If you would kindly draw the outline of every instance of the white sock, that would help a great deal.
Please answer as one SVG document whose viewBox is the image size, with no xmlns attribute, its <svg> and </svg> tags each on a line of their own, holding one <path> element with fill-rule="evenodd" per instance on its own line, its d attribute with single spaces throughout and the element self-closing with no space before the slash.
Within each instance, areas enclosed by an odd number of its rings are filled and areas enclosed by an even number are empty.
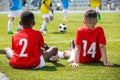
<svg viewBox="0 0 120 80">
<path fill-rule="evenodd" d="M 64 58 L 64 57 L 63 53 L 65 52 L 61 52 L 59 50 L 57 54 L 59 58 Z"/>
<path fill-rule="evenodd" d="M 75 58 L 75 55 L 74 50 L 72 50 L 70 58 L 66 61 L 71 62 L 73 62 Z"/>
<path fill-rule="evenodd" d="M 12 21 L 10 19 L 8 22 L 8 31 L 11 31 L 12 29 Z"/>
<path fill-rule="evenodd" d="M 68 10 L 66 9 L 63 10 L 64 16 L 64 18 L 68 18 Z"/>
<path fill-rule="evenodd" d="M 45 31 L 45 29 L 48 23 L 45 21 L 44 21 L 40 30 L 41 32 L 44 31 Z"/>
</svg>

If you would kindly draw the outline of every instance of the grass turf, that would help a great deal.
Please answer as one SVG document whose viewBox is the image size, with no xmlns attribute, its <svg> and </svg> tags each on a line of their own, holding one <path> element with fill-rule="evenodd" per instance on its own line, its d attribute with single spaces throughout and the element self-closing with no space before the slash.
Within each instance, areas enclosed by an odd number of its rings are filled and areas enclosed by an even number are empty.
<svg viewBox="0 0 120 80">
<path fill-rule="evenodd" d="M 8 76 L 11 80 L 120 80 L 120 57 L 119 59 L 120 53 L 120 48 L 119 50 L 120 44 L 120 13 L 103 13 L 101 14 L 102 18 L 102 22 L 97 24 L 97 25 L 101 25 L 104 29 L 106 35 L 107 41 L 107 48 L 108 60 L 111 62 L 116 64 L 115 67 L 104 67 L 102 63 L 103 62 L 84 64 L 80 64 L 80 67 L 78 68 L 72 68 L 67 61 L 68 60 L 62 59 L 61 59 L 57 62 L 59 63 L 51 63 L 47 62 L 45 67 L 41 69 L 35 70 L 13 69 L 9 64 L 9 61 L 5 56 L 3 51 L 5 47 L 10 47 L 11 45 L 11 36 L 13 35 L 8 35 L 7 32 L 7 23 L 9 18 L 8 18 L 6 14 L 1 14 L 0 17 L 0 72 L 2 72 Z M 54 14 L 54 19 L 47 27 L 48 31 L 47 34 L 43 34 L 45 41 L 49 46 L 57 46 L 61 52 L 62 51 L 68 49 L 69 43 L 71 40 L 75 38 L 75 35 L 77 28 L 83 25 L 82 22 L 83 17 L 81 16 L 84 14 L 80 13 L 75 13 L 77 14 L 69 14 L 69 22 L 65 23 L 66 25 L 67 23 L 67 31 L 64 33 L 59 32 L 58 29 L 58 25 L 63 22 L 63 14 Z M 39 30 L 43 20 L 40 14 L 35 14 L 35 18 L 36 24 L 34 27 L 34 29 Z M 13 23 L 13 29 L 15 32 L 18 24 L 19 18 L 17 17 Z"/>
</svg>

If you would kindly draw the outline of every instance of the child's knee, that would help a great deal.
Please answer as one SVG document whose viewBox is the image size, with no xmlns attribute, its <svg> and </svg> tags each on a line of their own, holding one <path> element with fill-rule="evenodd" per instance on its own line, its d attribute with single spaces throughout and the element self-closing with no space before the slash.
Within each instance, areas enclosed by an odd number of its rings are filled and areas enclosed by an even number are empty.
<svg viewBox="0 0 120 80">
<path fill-rule="evenodd" d="M 48 24 L 49 23 L 49 19 L 47 18 L 45 18 L 45 20 Z"/>
<path fill-rule="evenodd" d="M 55 52 L 59 51 L 57 50 L 59 49 L 55 46 L 52 47 Z"/>
<path fill-rule="evenodd" d="M 50 16 L 50 20 L 52 21 L 54 19 L 53 16 Z"/>
</svg>

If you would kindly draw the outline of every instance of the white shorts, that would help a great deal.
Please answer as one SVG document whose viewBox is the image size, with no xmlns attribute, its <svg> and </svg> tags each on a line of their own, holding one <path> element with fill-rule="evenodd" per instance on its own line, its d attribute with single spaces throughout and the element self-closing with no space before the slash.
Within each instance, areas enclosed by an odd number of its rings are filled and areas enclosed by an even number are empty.
<svg viewBox="0 0 120 80">
<path fill-rule="evenodd" d="M 95 11 L 99 13 L 100 13 L 100 9 L 97 7 L 93 9 L 95 10 Z"/>
<path fill-rule="evenodd" d="M 45 66 L 45 61 L 43 57 L 43 55 L 41 55 L 40 58 L 40 64 L 36 67 L 32 69 L 37 69 L 41 68 Z"/>
<path fill-rule="evenodd" d="M 8 17 L 13 17 L 20 16 L 23 11 L 21 10 L 16 10 L 14 11 L 9 11 Z"/>
<path fill-rule="evenodd" d="M 54 16 L 53 15 L 51 11 L 47 14 L 42 14 L 42 18 L 48 18 L 49 20 L 50 16 Z"/>
</svg>

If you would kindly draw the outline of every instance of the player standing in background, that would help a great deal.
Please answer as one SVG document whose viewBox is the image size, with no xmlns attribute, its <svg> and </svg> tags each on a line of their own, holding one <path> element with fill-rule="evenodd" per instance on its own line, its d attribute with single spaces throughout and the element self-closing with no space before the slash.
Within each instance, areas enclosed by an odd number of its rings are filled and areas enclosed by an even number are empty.
<svg viewBox="0 0 120 80">
<path fill-rule="evenodd" d="M 101 0 L 89 0 L 89 4 L 91 5 L 91 9 L 92 7 L 97 13 L 97 18 L 100 23 L 102 19 L 101 18 L 100 12 L 101 6 Z"/>
<path fill-rule="evenodd" d="M 14 32 L 12 30 L 13 23 L 14 19 L 16 16 L 20 16 L 20 15 L 22 12 L 22 1 L 20 0 L 8 0 L 9 2 L 10 9 L 8 17 L 9 15 L 10 18 L 8 22 L 8 34 L 14 34 Z M 18 27 L 17 30 L 21 30 L 21 27 L 18 23 Z"/>
<path fill-rule="evenodd" d="M 64 16 L 63 21 L 68 22 L 68 10 L 69 4 L 69 0 L 61 0 L 63 11 Z"/>
<path fill-rule="evenodd" d="M 33 68 L 40 68 L 45 66 L 45 61 L 49 61 L 51 58 L 52 57 L 56 55 L 58 51 L 58 48 L 56 47 L 52 47 L 44 51 L 43 51 L 42 47 L 44 47 L 44 40 L 42 35 L 41 32 L 37 31 L 32 29 L 35 24 L 34 18 L 34 14 L 32 12 L 28 11 L 24 11 L 21 15 L 20 21 L 20 25 L 24 28 L 23 29 L 19 31 L 15 34 L 12 37 L 12 50 L 9 48 L 5 48 L 5 52 L 7 56 L 10 60 L 10 65 L 15 68 L 26 68 L 24 69 Z M 57 60 L 55 59 L 54 59 L 55 62 Z M 51 60 L 53 61 L 53 59 Z"/>
<path fill-rule="evenodd" d="M 41 27 L 40 31 L 43 33 L 46 33 L 46 27 L 48 24 L 49 23 L 53 20 L 52 8 L 52 4 L 51 0 L 42 0 L 42 2 L 41 9 L 40 9 L 42 14 L 42 18 L 44 18 L 44 20 Z"/>
</svg>

